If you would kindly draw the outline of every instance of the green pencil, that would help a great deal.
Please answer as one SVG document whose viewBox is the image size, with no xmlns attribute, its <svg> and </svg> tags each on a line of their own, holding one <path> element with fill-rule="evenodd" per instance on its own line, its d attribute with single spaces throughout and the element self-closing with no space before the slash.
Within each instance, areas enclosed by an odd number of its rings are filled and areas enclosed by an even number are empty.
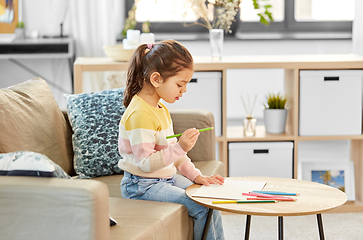
<svg viewBox="0 0 363 240">
<path fill-rule="evenodd" d="M 278 201 L 274 200 L 240 200 L 236 201 L 232 200 L 224 200 L 220 201 L 212 201 L 213 204 L 228 203 L 275 203 Z"/>
<path fill-rule="evenodd" d="M 213 128 L 215 127 L 211 127 L 207 128 L 197 130 L 200 132 L 211 130 L 215 129 Z M 182 133 L 174 135 L 170 136 L 167 136 L 166 139 L 169 139 L 174 137 L 178 137 L 182 135 Z"/>
</svg>

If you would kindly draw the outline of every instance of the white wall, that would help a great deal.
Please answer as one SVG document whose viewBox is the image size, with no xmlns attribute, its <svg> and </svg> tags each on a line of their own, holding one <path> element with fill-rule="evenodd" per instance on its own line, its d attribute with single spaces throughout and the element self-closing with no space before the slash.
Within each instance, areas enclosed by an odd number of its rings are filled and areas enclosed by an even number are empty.
<svg viewBox="0 0 363 240">
<path fill-rule="evenodd" d="M 27 37 L 29 37 L 33 31 L 37 31 L 40 36 L 47 35 L 60 35 L 60 23 L 65 16 L 64 14 L 66 7 L 64 4 L 67 1 L 61 0 L 22 0 L 23 10 L 23 20 L 25 27 Z M 65 91 L 61 91 L 53 85 L 57 85 L 66 90 L 66 93 L 71 93 L 71 85 L 70 64 L 67 59 L 16 59 L 22 64 L 36 72 L 41 76 L 50 81 L 48 85 L 60 106 L 65 107 L 65 102 L 63 98 L 63 94 Z M 0 88 L 3 88 L 14 85 L 39 76 L 33 75 L 10 61 L 3 59 L 2 60 L 0 55 Z M 63 29 L 65 34 L 69 35 L 69 29 L 66 21 Z"/>
<path fill-rule="evenodd" d="M 27 37 L 31 35 L 32 32 L 37 31 L 40 36 L 53 36 L 60 35 L 60 22 L 64 21 L 63 29 L 65 35 L 73 35 L 73 38 L 78 40 L 74 43 L 79 46 L 75 50 L 80 53 L 80 56 L 105 56 L 101 46 L 105 45 L 115 43 L 117 33 L 121 32 L 123 24 L 124 1 L 114 0 L 103 1 L 95 0 L 19 0 L 22 4 L 23 8 L 23 19 Z M 20 83 L 35 77 L 42 77 L 47 80 L 54 96 L 61 108 L 65 108 L 65 101 L 62 94 L 71 92 L 71 84 L 70 65 L 67 59 L 16 59 L 22 64 L 38 73 L 32 74 L 21 68 L 12 62 L 7 60 L 0 56 L 0 88 L 6 87 Z M 54 85 L 58 85 L 64 90 L 54 87 Z"/>
</svg>

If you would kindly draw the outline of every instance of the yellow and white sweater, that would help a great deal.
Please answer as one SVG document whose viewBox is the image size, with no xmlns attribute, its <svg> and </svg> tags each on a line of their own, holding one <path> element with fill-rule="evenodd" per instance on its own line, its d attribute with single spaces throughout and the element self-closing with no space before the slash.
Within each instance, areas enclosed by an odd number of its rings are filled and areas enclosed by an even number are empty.
<svg viewBox="0 0 363 240">
<path fill-rule="evenodd" d="M 147 103 L 141 98 L 135 95 L 132 99 L 121 119 L 119 127 L 119 132 L 118 145 L 120 154 L 124 158 L 119 161 L 118 166 L 123 170 L 142 177 L 158 178 L 171 177 L 176 173 L 176 168 L 182 174 L 192 181 L 201 173 L 193 164 L 179 144 L 176 138 L 166 139 L 166 136 L 174 135 L 171 117 L 168 110 L 163 104 L 159 102 L 159 108 L 155 108 Z"/>
</svg>

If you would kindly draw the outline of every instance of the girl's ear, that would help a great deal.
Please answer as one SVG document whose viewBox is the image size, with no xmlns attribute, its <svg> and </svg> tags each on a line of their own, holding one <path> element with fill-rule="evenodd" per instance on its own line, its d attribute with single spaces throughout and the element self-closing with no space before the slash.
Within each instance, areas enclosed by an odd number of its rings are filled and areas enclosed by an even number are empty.
<svg viewBox="0 0 363 240">
<path fill-rule="evenodd" d="M 162 81 L 161 75 L 157 72 L 153 72 L 150 77 L 150 82 L 155 88 L 159 87 L 159 83 L 163 82 Z"/>
</svg>

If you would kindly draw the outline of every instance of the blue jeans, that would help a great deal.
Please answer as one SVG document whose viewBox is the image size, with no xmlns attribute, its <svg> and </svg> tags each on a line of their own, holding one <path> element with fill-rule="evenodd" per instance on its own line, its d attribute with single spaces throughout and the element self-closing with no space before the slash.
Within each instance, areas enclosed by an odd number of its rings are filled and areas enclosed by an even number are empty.
<svg viewBox="0 0 363 240">
<path fill-rule="evenodd" d="M 209 209 L 198 204 L 191 200 L 185 193 L 186 188 L 193 184 L 193 182 L 183 176 L 177 174 L 170 178 L 165 179 L 161 178 L 146 178 L 134 175 L 124 171 L 124 176 L 121 182 L 121 193 L 123 198 L 167 202 L 183 204 L 188 209 L 188 215 L 192 217 L 194 221 L 194 240 L 201 240 L 208 212 Z M 220 211 L 214 210 L 208 232 L 207 239 L 210 240 L 224 240 L 224 236 L 221 216 Z"/>
</svg>

